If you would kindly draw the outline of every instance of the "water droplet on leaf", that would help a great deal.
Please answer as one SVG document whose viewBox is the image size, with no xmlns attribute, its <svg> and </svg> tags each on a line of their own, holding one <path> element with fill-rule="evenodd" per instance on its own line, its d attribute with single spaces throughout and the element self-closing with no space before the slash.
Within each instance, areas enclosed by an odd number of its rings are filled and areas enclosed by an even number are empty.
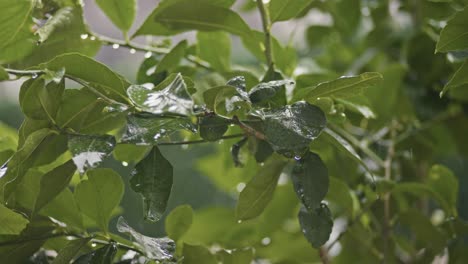
<svg viewBox="0 0 468 264">
<path fill-rule="evenodd" d="M 121 46 L 118 44 L 113 44 L 112 47 L 113 49 L 117 49 Z"/>
</svg>

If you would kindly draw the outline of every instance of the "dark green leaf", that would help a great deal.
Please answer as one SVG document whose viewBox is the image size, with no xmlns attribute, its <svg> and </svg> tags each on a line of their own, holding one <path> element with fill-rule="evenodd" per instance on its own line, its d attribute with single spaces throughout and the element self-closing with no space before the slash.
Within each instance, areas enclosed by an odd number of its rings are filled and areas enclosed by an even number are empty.
<svg viewBox="0 0 468 264">
<path fill-rule="evenodd" d="M 241 149 L 247 142 L 248 138 L 246 137 L 245 137 L 239 141 L 232 146 L 231 149 L 231 155 L 233 159 L 234 165 L 236 167 L 242 167 L 243 165 L 242 161 L 241 163 L 240 153 Z"/>
<path fill-rule="evenodd" d="M 217 264 L 218 262 L 215 256 L 206 248 L 202 246 L 184 244 L 183 247 L 184 264 L 197 264 L 201 263 L 208 264 Z"/>
<path fill-rule="evenodd" d="M 113 260 L 116 254 L 118 249 L 116 245 L 116 244 L 111 242 L 111 243 L 102 247 L 95 251 L 86 254 L 81 256 L 72 263 L 76 264 L 110 264 L 114 263 Z"/>
<path fill-rule="evenodd" d="M 165 221 L 165 227 L 167 235 L 172 239 L 176 241 L 180 240 L 183 236 L 188 230 L 192 224 L 193 218 L 193 208 L 189 205 L 181 205 L 172 210 L 170 214 L 167 217 Z"/>
<path fill-rule="evenodd" d="M 37 196 L 33 211 L 33 214 L 38 212 L 46 205 L 56 197 L 69 185 L 70 181 L 76 170 L 76 166 L 74 164 L 72 160 L 71 160 L 61 165 L 42 176 L 41 179 L 39 192 Z"/>
<path fill-rule="evenodd" d="M 456 93 L 457 95 L 458 90 L 462 90 L 466 89 L 465 85 L 468 84 L 468 60 L 467 59 L 462 65 L 454 74 L 449 81 L 444 87 L 439 96 L 443 96 L 447 91 L 451 90 L 451 97 L 457 98 Z"/>
<path fill-rule="evenodd" d="M 321 83 L 314 87 L 309 87 L 303 89 L 295 95 L 295 100 L 299 100 L 304 99 L 308 101 L 313 101 L 318 98 L 321 97 L 333 96 L 341 98 L 354 96 L 362 92 L 363 89 L 374 86 L 381 82 L 384 79 L 380 73 L 371 72 L 367 72 L 362 74 L 358 76 L 348 77 L 342 77 L 332 81 Z"/>
<path fill-rule="evenodd" d="M 173 180 L 173 168 L 169 161 L 164 157 L 156 146 L 155 146 L 149 154 L 140 162 L 135 166 L 135 170 L 132 172 L 133 176 L 130 181 L 132 189 L 136 192 L 140 193 L 143 197 L 144 207 L 144 215 L 145 219 L 154 222 L 159 220 L 162 216 L 166 209 L 168 200 L 171 192 Z"/>
<path fill-rule="evenodd" d="M 329 208 L 323 204 L 317 208 L 310 211 L 306 210 L 303 206 L 301 209 L 298 216 L 302 231 L 304 235 L 309 242 L 313 247 L 318 248 L 327 242 L 330 236 L 333 226 L 333 222 Z"/>
<path fill-rule="evenodd" d="M 108 223 L 113 211 L 119 204 L 124 192 L 124 185 L 120 176 L 115 172 L 110 169 L 96 169 L 87 172 L 88 180 L 83 180 L 76 186 L 75 193 L 75 198 L 82 212 L 97 224 L 106 234 L 108 230 Z"/>
<path fill-rule="evenodd" d="M 271 0 L 269 4 L 269 9 L 271 20 L 272 22 L 290 20 L 288 19 L 294 18 L 300 14 L 307 7 L 314 1 L 310 0 Z"/>
<path fill-rule="evenodd" d="M 87 56 L 77 53 L 69 53 L 60 55 L 49 61 L 38 66 L 43 69 L 47 69 L 56 71 L 65 68 L 65 72 L 67 76 L 71 76 L 88 82 L 92 84 L 96 84 L 105 91 L 106 94 L 112 95 L 117 99 L 125 102 L 126 98 L 125 90 L 129 84 L 118 75 L 105 65 Z"/>
<path fill-rule="evenodd" d="M 212 88 L 204 92 L 203 96 L 206 104 L 209 109 L 213 110 L 219 115 L 223 117 L 230 118 L 236 115 L 242 116 L 250 109 L 251 105 L 250 100 L 247 93 L 240 89 L 233 86 L 225 85 L 227 86 L 220 86 Z"/>
<path fill-rule="evenodd" d="M 265 164 L 257 173 L 241 192 L 238 201 L 236 211 L 237 218 L 241 220 L 246 220 L 254 218 L 261 214 L 272 198 L 277 185 L 278 179 L 287 163 L 284 159 L 275 156 L 267 160 Z"/>
<path fill-rule="evenodd" d="M 455 50 L 462 50 L 468 48 L 468 8 L 465 7 L 464 9 L 456 13 L 454 17 L 449 20 L 443 30 L 441 31 L 439 41 L 437 42 L 436 51 L 439 52 L 445 52 Z"/>
<path fill-rule="evenodd" d="M 130 234 L 141 247 L 149 258 L 156 260 L 172 260 L 175 250 L 175 245 L 174 241 L 168 238 L 154 238 L 142 235 L 129 226 L 123 217 L 119 217 L 117 224 L 117 230 L 122 233 L 126 233 Z"/>
<path fill-rule="evenodd" d="M 259 83 L 258 77 L 254 74 L 251 72 L 243 70 L 233 70 L 235 71 L 221 73 L 225 78 L 230 80 L 227 83 L 227 85 L 233 86 L 243 90 L 246 91 L 254 86 Z"/>
<path fill-rule="evenodd" d="M 152 13 L 140 29 L 136 32 L 134 36 L 149 34 L 150 35 L 165 35 L 183 32 L 192 30 L 209 31 L 215 31 L 220 30 L 225 31 L 242 36 L 249 36 L 251 32 L 249 27 L 237 13 L 225 7 L 225 3 L 221 4 L 206 0 L 194 2 L 190 0 L 178 0 L 174 1 L 165 1 L 159 5 L 157 9 Z M 201 16 L 199 14 L 210 14 Z"/>
<path fill-rule="evenodd" d="M 264 102 L 272 98 L 279 92 L 283 89 L 284 89 L 284 85 L 290 84 L 294 84 L 294 82 L 286 80 L 281 80 L 279 81 L 273 81 L 265 83 L 261 83 L 252 88 L 249 92 L 249 97 L 252 103 L 256 104 Z"/>
<path fill-rule="evenodd" d="M 220 139 L 225 133 L 228 129 L 228 125 L 230 124 L 229 120 L 220 117 L 215 115 L 211 116 L 200 117 L 199 121 L 199 129 L 201 138 L 202 138 L 208 141 L 215 141 Z"/>
<path fill-rule="evenodd" d="M 271 146 L 267 141 L 263 140 L 257 140 L 257 142 L 255 152 L 255 160 L 259 163 L 261 163 L 265 161 L 269 157 L 273 154 L 274 151 L 273 150 Z"/>
<path fill-rule="evenodd" d="M 21 233 L 23 229 L 25 229 L 29 222 L 24 216 L 11 210 L 4 206 L 5 205 L 0 204 L 0 222 L 2 223 L 0 227 L 0 235 L 17 235 Z"/>
<path fill-rule="evenodd" d="M 124 32 L 128 32 L 133 23 L 136 13 L 136 0 L 96 0 L 96 2 L 102 10 L 116 26 Z"/>
<path fill-rule="evenodd" d="M 116 142 L 113 136 L 98 136 L 76 135 L 68 135 L 68 147 L 73 156 L 73 161 L 81 174 L 84 174 L 86 170 L 95 168 L 111 153 L 115 146 Z"/>
<path fill-rule="evenodd" d="M 198 54 L 200 58 L 206 61 L 217 71 L 229 71 L 231 62 L 231 38 L 227 33 L 220 31 L 214 32 L 197 32 L 198 50 Z"/>
<path fill-rule="evenodd" d="M 196 128 L 188 118 L 176 118 L 152 116 L 147 117 L 143 116 L 129 115 L 128 117 L 126 131 L 122 137 L 121 141 L 124 143 L 130 143 L 142 145 L 152 145 L 156 143 L 165 136 L 168 136 L 180 130 L 186 130 L 196 133 Z"/>
<path fill-rule="evenodd" d="M 328 191 L 329 183 L 328 170 L 326 166 L 317 154 L 310 152 L 303 157 L 297 160 L 291 174 L 294 189 L 298 197 L 306 208 L 310 211 L 314 210 L 320 207 L 321 202 L 325 197 Z"/>
<path fill-rule="evenodd" d="M 59 251 L 57 256 L 52 263 L 53 264 L 61 264 L 70 263 L 74 258 L 80 251 L 91 239 L 92 238 L 81 238 L 83 239 L 78 239 L 70 241 L 66 246 Z"/>
<path fill-rule="evenodd" d="M 65 87 L 65 81 L 63 80 L 58 83 L 52 82 L 46 85 L 45 79 L 41 78 L 33 79 L 27 81 L 22 85 L 20 93 L 20 104 L 25 115 L 31 119 L 42 120 L 47 120 L 54 121 L 58 110 L 60 101 Z"/>
<path fill-rule="evenodd" d="M 305 102 L 298 102 L 291 105 L 261 113 L 258 114 L 263 120 L 263 129 L 266 139 L 272 146 L 275 151 L 283 153 L 288 156 L 292 156 L 304 152 L 312 141 L 319 136 L 321 132 L 326 126 L 326 119 L 324 114 L 320 108 Z"/>
<path fill-rule="evenodd" d="M 187 90 L 187 87 L 182 77 L 179 73 L 174 80 L 162 90 L 156 91 L 151 90 L 143 86 L 133 85 L 127 90 L 128 95 L 135 105 L 144 111 L 155 114 L 174 114 L 188 116 L 193 113 L 194 102 Z"/>
</svg>

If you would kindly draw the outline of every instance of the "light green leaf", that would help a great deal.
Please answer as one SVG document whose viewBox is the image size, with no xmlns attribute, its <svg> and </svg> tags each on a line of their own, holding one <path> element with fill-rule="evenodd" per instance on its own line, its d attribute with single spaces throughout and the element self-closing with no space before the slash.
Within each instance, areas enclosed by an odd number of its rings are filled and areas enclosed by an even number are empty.
<svg viewBox="0 0 468 264">
<path fill-rule="evenodd" d="M 132 25 L 135 18 L 136 12 L 136 0 L 96 0 L 96 2 L 101 9 L 114 24 L 124 32 L 128 32 Z"/>
<path fill-rule="evenodd" d="M 294 189 L 298 197 L 307 210 L 311 211 L 319 208 L 322 201 L 325 197 L 328 191 L 329 184 L 328 169 L 319 156 L 315 153 L 309 152 L 304 156 L 297 160 L 292 170 L 291 175 Z"/>
<path fill-rule="evenodd" d="M 233 86 L 229 85 L 225 85 L 223 86 L 219 86 L 206 90 L 203 94 L 204 101 L 208 109 L 212 110 L 221 117 L 230 118 L 236 115 L 242 117 L 251 107 L 250 99 L 248 98 L 248 94 L 243 90 Z"/>
<path fill-rule="evenodd" d="M 52 15 L 48 21 L 39 29 L 35 32 L 39 37 L 39 42 L 41 43 L 45 41 L 53 34 L 56 29 L 62 27 L 70 21 L 70 17 L 73 16 L 72 11 L 73 13 L 73 8 L 68 6 L 69 7 L 64 7 L 55 12 L 53 16 Z"/>
<path fill-rule="evenodd" d="M 1 49 L 9 44 L 16 38 L 20 35 L 22 30 L 25 25 L 29 25 L 31 19 L 30 16 L 34 6 L 34 1 L 30 0 L 20 0 L 14 1 L 4 0 L 0 0 L 0 49 Z"/>
<path fill-rule="evenodd" d="M 458 12 L 448 21 L 446 26 L 441 30 L 439 41 L 437 42 L 436 49 L 437 52 L 445 52 L 455 50 L 462 50 L 468 48 L 468 8 L 465 7 L 464 9 Z"/>
<path fill-rule="evenodd" d="M 36 79 L 31 79 L 22 84 L 20 92 L 20 105 L 25 115 L 31 119 L 40 120 L 48 120 L 54 122 L 60 103 L 61 98 L 65 87 L 65 81 L 63 80 L 58 83 L 52 82 L 46 84 L 45 79 L 41 77 Z"/>
<path fill-rule="evenodd" d="M 21 233 L 23 229 L 25 229 L 29 222 L 25 217 L 20 214 L 13 211 L 4 206 L 5 205 L 0 204 L 0 222 L 2 223 L 0 226 L 0 235 L 17 235 Z"/>
<path fill-rule="evenodd" d="M 327 242 L 330 236 L 332 229 L 333 225 L 333 221 L 331 217 L 331 213 L 329 209 L 326 205 L 322 204 L 318 208 L 311 210 L 307 210 L 303 207 L 300 211 L 298 216 L 302 231 L 305 237 L 314 248 L 318 248 Z"/>
<path fill-rule="evenodd" d="M 429 176 L 427 180 L 429 185 L 433 190 L 439 194 L 441 198 L 445 200 L 448 205 L 452 207 L 452 214 L 457 215 L 457 201 L 459 189 L 459 185 L 457 177 L 453 174 L 451 170 L 441 165 L 435 165 L 431 167 L 429 172 Z"/>
<path fill-rule="evenodd" d="M 104 232 L 108 233 L 108 223 L 113 211 L 119 204 L 124 192 L 124 185 L 120 176 L 120 175 L 110 169 L 96 169 L 87 172 L 88 180 L 83 180 L 76 186 L 75 193 L 75 198 L 82 212 L 97 224 Z"/>
<path fill-rule="evenodd" d="M 197 32 L 198 52 L 198 56 L 209 63 L 211 67 L 221 72 L 230 71 L 231 57 L 231 40 L 230 36 L 226 33 L 221 31 L 217 31 L 213 32 Z"/>
<path fill-rule="evenodd" d="M 138 162 L 142 160 L 151 149 L 151 147 L 149 146 L 143 146 L 132 144 L 117 144 L 113 152 L 114 159 L 119 160 L 117 161 L 125 162 L 128 164 L 132 163 L 133 164 Z"/>
<path fill-rule="evenodd" d="M 97 88 L 101 88 L 107 92 L 107 94 L 111 94 L 121 100 L 126 100 L 126 89 L 129 84 L 118 75 L 105 65 L 87 56 L 77 53 L 67 53 L 58 56 L 47 62 L 39 65 L 40 68 L 58 71 L 65 67 L 65 73 L 67 76 L 71 76 L 93 84 L 98 84 Z"/>
<path fill-rule="evenodd" d="M 370 103 L 367 99 L 366 97 L 361 96 L 357 96 L 344 98 L 336 98 L 335 101 L 343 105 L 349 110 L 353 112 L 360 113 L 364 118 L 371 119 L 375 119 L 376 115 L 370 107 Z"/>
<path fill-rule="evenodd" d="M 176 241 L 180 240 L 183 236 L 188 230 L 192 224 L 194 211 L 190 205 L 181 205 L 172 210 L 170 214 L 167 217 L 165 221 L 165 227 L 167 235 L 172 239 Z"/>
<path fill-rule="evenodd" d="M 144 208 L 144 215 L 145 219 L 154 222 L 159 220 L 162 216 L 166 209 L 168 200 L 171 192 L 173 180 L 173 167 L 165 157 L 161 153 L 159 149 L 155 146 L 149 154 L 140 162 L 136 165 L 133 172 L 133 176 L 130 181 L 131 186 L 134 191 L 139 193 L 143 196 Z"/>
<path fill-rule="evenodd" d="M 144 251 L 149 258 L 156 260 L 168 260 L 172 259 L 175 251 L 175 245 L 174 241 L 166 237 L 162 238 L 156 238 L 145 236 L 140 233 L 136 231 L 131 227 L 128 224 L 123 217 L 119 217 L 117 224 L 117 230 L 122 233 L 127 233 L 131 235 Z"/>
<path fill-rule="evenodd" d="M 266 139 L 272 146 L 274 150 L 290 157 L 303 153 L 305 149 L 307 149 L 312 141 L 319 136 L 321 132 L 326 126 L 326 119 L 325 115 L 320 108 L 305 102 L 298 102 L 290 105 L 261 113 L 259 113 L 259 117 L 263 119 L 263 129 Z"/>
<path fill-rule="evenodd" d="M 358 75 L 360 76 L 346 77 L 342 77 L 332 81 L 321 83 L 314 87 L 304 88 L 298 92 L 295 96 L 296 100 L 304 99 L 308 101 L 313 101 L 320 97 L 335 96 L 333 97 L 342 98 L 354 96 L 362 92 L 363 89 L 371 87 L 377 85 L 384 79 L 380 73 L 372 72 L 368 72 Z"/>
<path fill-rule="evenodd" d="M 115 146 L 116 142 L 113 136 L 98 136 L 76 135 L 68 135 L 68 147 L 73 156 L 73 160 L 80 174 L 84 174 L 86 170 L 95 168 L 109 155 L 110 155 Z"/>
<path fill-rule="evenodd" d="M 74 258 L 80 251 L 91 239 L 92 238 L 81 238 L 83 239 L 78 239 L 70 241 L 67 245 L 59 251 L 57 257 L 53 260 L 52 264 L 61 264 L 70 263 Z"/>
<path fill-rule="evenodd" d="M 4 81 L 9 79 L 9 75 L 6 71 L 1 65 L 0 68 L 0 81 Z"/>
<path fill-rule="evenodd" d="M 202 246 L 185 244 L 184 243 L 183 248 L 184 264 L 197 264 L 201 263 L 208 264 L 217 264 L 218 262 L 215 256 L 206 248 Z"/>
<path fill-rule="evenodd" d="M 170 52 L 165 55 L 160 61 L 157 65 L 155 72 L 156 73 L 161 73 L 166 71 L 170 71 L 178 66 L 183 58 L 184 58 L 186 51 L 187 53 L 188 41 L 184 40 L 180 42 L 170 50 Z"/>
<path fill-rule="evenodd" d="M 223 250 L 217 253 L 223 264 L 250 264 L 253 260 L 254 256 L 254 252 L 252 248 L 246 248 L 244 249 L 240 249 L 232 250 L 229 252 L 225 250 Z"/>
<path fill-rule="evenodd" d="M 162 90 L 156 91 L 147 88 L 143 86 L 133 85 L 127 90 L 128 95 L 135 105 L 144 111 L 155 114 L 173 114 L 185 116 L 192 115 L 193 111 L 194 102 L 187 90 L 187 87 L 183 79 L 181 74 L 178 74 L 174 80 Z"/>
<path fill-rule="evenodd" d="M 36 199 L 33 211 L 33 214 L 37 213 L 45 206 L 61 193 L 69 184 L 76 170 L 76 166 L 74 165 L 73 161 L 70 160 L 47 173 L 41 177 L 39 192 Z"/>
<path fill-rule="evenodd" d="M 288 20 L 297 16 L 307 7 L 314 1 L 312 0 L 271 0 L 269 4 L 269 9 L 271 21 L 273 23 L 279 21 L 283 21 Z"/>
<path fill-rule="evenodd" d="M 288 162 L 278 156 L 274 156 L 266 161 L 265 165 L 263 166 L 241 192 L 239 198 L 236 209 L 236 217 L 241 220 L 246 220 L 254 218 L 261 214 L 272 198 L 277 185 L 278 180 L 281 174 L 283 169 Z"/>
<path fill-rule="evenodd" d="M 464 85 L 468 84 L 468 60 L 462 64 L 462 65 L 454 74 L 449 81 L 444 87 L 440 94 L 441 98 L 447 91 L 451 90 L 454 94 L 456 94 L 458 90 L 467 89 Z M 456 96 L 451 96 L 456 98 Z"/>
<path fill-rule="evenodd" d="M 220 30 L 241 36 L 249 36 L 251 32 L 249 27 L 237 13 L 227 8 L 212 4 L 207 1 L 200 1 L 194 2 L 190 0 L 181 1 L 163 2 L 169 4 L 160 5 L 149 18 L 154 20 L 162 30 L 159 30 L 155 27 L 148 30 L 150 34 L 159 35 L 166 35 L 168 30 L 171 32 L 180 32 L 193 30 L 206 31 L 216 31 Z M 147 34 L 143 24 L 142 29 L 137 31 L 136 35 Z M 199 14 L 210 14 L 201 16 Z"/>
<path fill-rule="evenodd" d="M 66 188 L 48 204 L 43 208 L 39 214 L 46 216 L 52 217 L 72 227 L 76 228 L 80 230 L 84 230 L 83 225 L 83 216 L 78 206 L 73 194 L 69 188 Z"/>
</svg>

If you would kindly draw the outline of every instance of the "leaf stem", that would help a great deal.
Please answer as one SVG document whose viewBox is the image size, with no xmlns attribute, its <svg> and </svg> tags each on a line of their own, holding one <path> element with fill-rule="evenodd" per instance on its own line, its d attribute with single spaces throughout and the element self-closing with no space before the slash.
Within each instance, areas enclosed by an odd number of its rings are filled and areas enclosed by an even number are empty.
<svg viewBox="0 0 468 264">
<path fill-rule="evenodd" d="M 170 142 L 166 142 L 158 143 L 156 144 L 160 146 L 167 145 L 185 145 L 194 144 L 207 143 L 212 141 L 200 140 L 195 140 L 193 141 L 188 141 Z M 234 135 L 229 135 L 221 137 L 220 140 L 223 139 L 228 139 L 237 138 L 245 136 L 245 134 L 232 134 Z"/>
<path fill-rule="evenodd" d="M 134 42 L 116 39 L 105 36 L 95 33 L 90 32 L 89 34 L 93 36 L 104 45 L 119 45 L 119 47 L 124 47 L 130 49 L 134 49 L 135 51 L 150 52 L 158 54 L 168 54 L 171 49 L 154 47 L 146 45 L 139 44 Z M 212 71 L 213 69 L 208 63 L 193 55 L 186 55 L 186 59 L 197 66 Z"/>
<path fill-rule="evenodd" d="M 272 47 L 271 25 L 271 22 L 269 12 L 265 6 L 265 5 L 262 0 L 256 0 L 262 21 L 263 29 L 265 36 L 265 55 L 268 66 L 269 67 L 273 67 L 274 65 Z"/>
</svg>

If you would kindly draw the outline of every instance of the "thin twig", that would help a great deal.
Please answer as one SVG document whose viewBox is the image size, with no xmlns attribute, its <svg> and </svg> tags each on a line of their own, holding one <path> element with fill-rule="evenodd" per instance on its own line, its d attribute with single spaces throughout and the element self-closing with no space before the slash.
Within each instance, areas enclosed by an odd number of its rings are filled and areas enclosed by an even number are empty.
<svg viewBox="0 0 468 264">
<path fill-rule="evenodd" d="M 256 0 L 259 11 L 261 16 L 264 34 L 265 34 L 265 55 L 267 63 L 269 67 L 273 67 L 274 65 L 273 55 L 272 48 L 271 24 L 269 13 L 263 2 L 263 0 Z"/>
<path fill-rule="evenodd" d="M 165 145 L 186 145 L 193 144 L 208 143 L 213 141 L 199 140 L 195 140 L 193 141 L 188 141 L 170 142 L 166 142 L 158 143 L 156 144 L 160 146 Z M 229 135 L 219 138 L 219 140 L 237 138 L 245 136 L 245 134 L 232 134 L 234 135 Z"/>
</svg>

